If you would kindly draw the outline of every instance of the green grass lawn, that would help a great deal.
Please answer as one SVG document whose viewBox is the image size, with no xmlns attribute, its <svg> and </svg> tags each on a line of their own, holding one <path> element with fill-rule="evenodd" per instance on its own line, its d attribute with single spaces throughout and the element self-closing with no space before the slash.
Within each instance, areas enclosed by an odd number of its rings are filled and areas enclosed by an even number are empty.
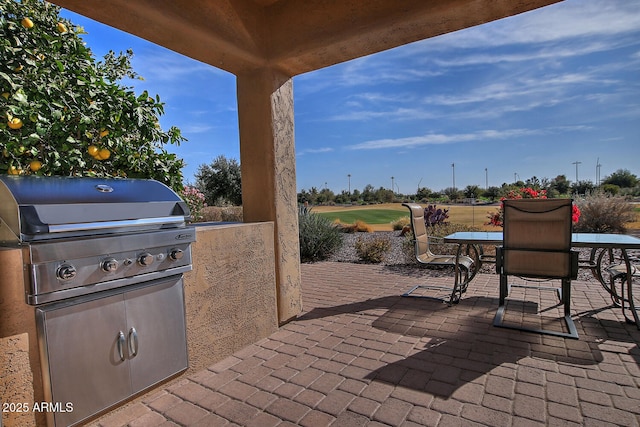
<svg viewBox="0 0 640 427">
<path fill-rule="evenodd" d="M 358 220 L 364 221 L 365 223 L 373 225 L 376 224 L 388 224 L 400 218 L 409 215 L 401 211 L 388 209 L 357 209 L 359 210 L 330 212 L 321 212 L 317 214 L 332 221 L 339 219 L 341 223 L 351 224 Z"/>
</svg>

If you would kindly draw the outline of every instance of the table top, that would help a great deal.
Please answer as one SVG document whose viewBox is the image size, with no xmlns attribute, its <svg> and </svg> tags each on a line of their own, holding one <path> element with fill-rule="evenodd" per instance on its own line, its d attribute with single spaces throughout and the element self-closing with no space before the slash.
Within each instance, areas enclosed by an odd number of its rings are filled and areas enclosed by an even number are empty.
<svg viewBox="0 0 640 427">
<path fill-rule="evenodd" d="M 640 239 L 634 236 L 622 234 L 604 233 L 572 233 L 572 247 L 600 247 L 605 248 L 607 247 L 629 249 L 640 249 Z M 443 238 L 445 243 L 472 244 L 479 244 L 498 245 L 503 243 L 502 232 L 457 232 Z"/>
</svg>

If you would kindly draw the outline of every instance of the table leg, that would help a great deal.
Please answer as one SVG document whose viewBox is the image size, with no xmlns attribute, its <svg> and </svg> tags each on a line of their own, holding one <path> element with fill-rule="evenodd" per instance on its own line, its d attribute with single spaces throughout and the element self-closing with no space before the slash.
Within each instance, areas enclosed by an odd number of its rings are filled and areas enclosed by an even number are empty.
<svg viewBox="0 0 640 427">
<path fill-rule="evenodd" d="M 603 248 L 595 248 L 592 252 L 592 258 L 596 259 L 595 265 L 591 269 L 594 276 L 601 284 L 606 291 L 610 294 L 613 305 L 621 308 L 626 321 L 629 323 L 636 324 L 640 330 L 640 319 L 635 306 L 633 291 L 633 279 L 635 271 L 635 267 L 631 264 L 627 251 L 623 249 Z M 616 280 L 620 280 L 620 292 L 616 286 Z M 633 320 L 627 314 L 627 307 L 632 313 Z"/>
</svg>

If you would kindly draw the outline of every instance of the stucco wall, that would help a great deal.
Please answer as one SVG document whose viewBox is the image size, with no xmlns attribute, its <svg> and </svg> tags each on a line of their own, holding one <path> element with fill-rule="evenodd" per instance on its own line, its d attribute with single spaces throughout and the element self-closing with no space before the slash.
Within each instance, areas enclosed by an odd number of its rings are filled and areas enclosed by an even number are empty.
<svg viewBox="0 0 640 427">
<path fill-rule="evenodd" d="M 196 227 L 197 241 L 192 245 L 193 271 L 184 274 L 185 298 L 190 372 L 204 368 L 220 360 L 236 351 L 269 335 L 278 328 L 277 312 L 274 244 L 274 225 L 270 222 L 261 223 L 206 225 Z M 35 322 L 35 309 L 25 303 L 22 269 L 22 255 L 20 249 L 0 249 L 0 401 L 17 404 L 26 403 L 28 408 L 33 407 L 33 403 L 43 401 L 39 356 Z M 2 427 L 45 425 L 42 412 L 36 419 L 32 411 L 20 412 L 2 413 Z"/>
<path fill-rule="evenodd" d="M 193 270 L 185 275 L 185 301 L 187 312 L 187 330 L 190 370 L 200 369 L 216 362 L 238 350 L 267 336 L 278 329 L 277 312 L 274 243 L 274 226 L 272 222 L 201 226 L 196 227 L 197 240 L 193 245 Z"/>
<path fill-rule="evenodd" d="M 34 401 L 41 401 L 42 391 L 34 308 L 25 304 L 25 294 L 23 282 L 22 253 L 20 249 L 0 249 L 0 401 L 12 406 L 6 407 L 10 411 L 0 413 L 5 427 L 12 426 L 36 426 L 36 420 L 31 409 Z M 44 425 L 44 414 L 39 414 L 38 425 Z"/>
</svg>

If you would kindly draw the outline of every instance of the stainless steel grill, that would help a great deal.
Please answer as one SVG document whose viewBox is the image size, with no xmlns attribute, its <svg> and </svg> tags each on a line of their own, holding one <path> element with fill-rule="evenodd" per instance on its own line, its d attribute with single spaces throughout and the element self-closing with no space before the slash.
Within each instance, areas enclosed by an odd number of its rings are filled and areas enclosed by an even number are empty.
<svg viewBox="0 0 640 427">
<path fill-rule="evenodd" d="M 195 239 L 195 229 L 187 224 L 190 217 L 188 206 L 168 187 L 154 180 L 0 176 L 0 245 L 7 247 L 17 247 L 22 250 L 25 284 L 25 303 L 35 306 L 46 398 L 57 407 L 74 409 L 47 414 L 50 425 L 74 425 L 187 368 L 186 336 L 182 274 L 191 269 L 191 244 Z"/>
</svg>

